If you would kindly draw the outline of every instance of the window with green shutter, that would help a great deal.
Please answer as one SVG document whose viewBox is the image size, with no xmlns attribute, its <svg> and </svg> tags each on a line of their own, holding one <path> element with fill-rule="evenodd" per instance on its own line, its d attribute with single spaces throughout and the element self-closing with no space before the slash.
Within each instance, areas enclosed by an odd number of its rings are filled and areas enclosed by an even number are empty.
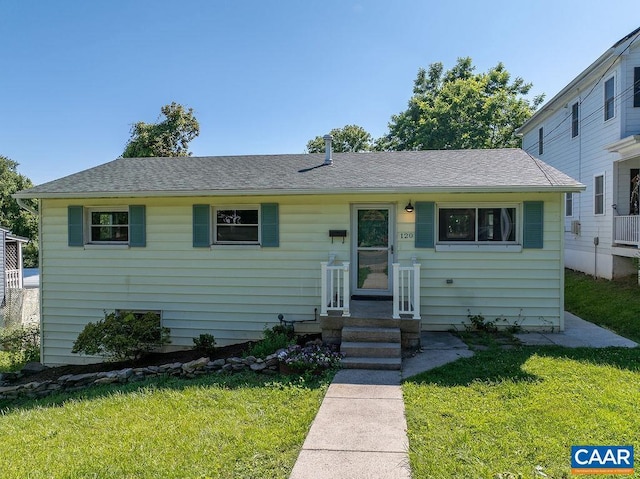
<svg viewBox="0 0 640 479">
<path fill-rule="evenodd" d="M 223 205 L 212 207 L 208 205 L 193 205 L 193 247 L 208 247 L 212 245 L 259 245 L 263 247 L 279 247 L 279 205 L 275 203 L 265 203 L 258 205 Z"/>
<path fill-rule="evenodd" d="M 87 244 L 93 244 L 128 245 L 132 247 L 146 247 L 146 209 L 144 205 L 132 205 L 128 207 L 108 207 L 102 208 L 98 207 L 86 208 L 82 206 L 68 206 L 68 246 L 83 246 Z"/>
</svg>

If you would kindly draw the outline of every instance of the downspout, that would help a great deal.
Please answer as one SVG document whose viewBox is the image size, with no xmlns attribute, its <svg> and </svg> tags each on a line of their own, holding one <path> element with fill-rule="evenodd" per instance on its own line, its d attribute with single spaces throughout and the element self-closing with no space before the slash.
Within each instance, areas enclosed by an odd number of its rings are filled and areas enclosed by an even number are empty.
<svg viewBox="0 0 640 479">
<path fill-rule="evenodd" d="M 24 202 L 22 198 L 15 198 L 17 202 L 18 205 L 22 208 L 35 215 L 39 217 L 39 212 L 30 206 L 25 203 Z"/>
</svg>

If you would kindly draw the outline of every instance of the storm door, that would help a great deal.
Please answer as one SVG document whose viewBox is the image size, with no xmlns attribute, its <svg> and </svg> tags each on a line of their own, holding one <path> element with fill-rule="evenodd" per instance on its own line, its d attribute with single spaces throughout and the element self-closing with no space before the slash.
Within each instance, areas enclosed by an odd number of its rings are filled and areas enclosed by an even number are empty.
<svg viewBox="0 0 640 479">
<path fill-rule="evenodd" d="M 394 252 L 393 240 L 394 236 L 394 207 L 390 205 L 354 205 L 352 213 L 353 222 L 352 249 L 352 277 L 353 293 L 358 295 L 381 296 L 392 296 L 392 276 L 391 272 Z"/>
</svg>

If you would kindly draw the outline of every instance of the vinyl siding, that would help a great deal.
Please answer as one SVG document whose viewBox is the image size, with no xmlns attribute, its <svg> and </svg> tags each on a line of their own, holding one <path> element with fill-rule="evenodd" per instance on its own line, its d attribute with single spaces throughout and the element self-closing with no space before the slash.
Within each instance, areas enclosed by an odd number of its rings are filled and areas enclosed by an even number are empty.
<svg viewBox="0 0 640 479">
<path fill-rule="evenodd" d="M 556 111 L 539 122 L 531 122 L 523 136 L 523 149 L 537 157 L 537 131 L 542 125 L 549 136 L 545 140 L 544 154 L 539 157 L 544 161 L 586 185 L 586 190 L 579 194 L 574 194 L 573 217 L 563 219 L 565 233 L 566 267 L 593 274 L 596 266 L 594 238 L 599 237 L 598 255 L 611 257 L 613 213 L 612 204 L 616 203 L 619 184 L 613 164 L 618 155 L 608 152 L 605 147 L 621 139 L 621 123 L 626 111 L 619 95 L 624 83 L 622 78 L 623 65 L 618 62 L 594 88 L 594 82 L 580 85 L 580 94 L 568 94 L 560 101 Z M 605 122 L 603 109 L 604 99 L 604 81 L 615 75 L 615 117 Z M 605 174 L 604 215 L 594 215 L 593 193 L 594 175 Z M 580 110 L 579 136 L 571 138 L 571 105 L 581 100 Z M 600 260 L 597 267 L 599 276 L 612 278 L 612 261 Z M 571 220 L 581 221 L 581 235 L 571 234 Z"/>
<path fill-rule="evenodd" d="M 633 107 L 633 95 L 634 67 L 640 67 L 640 48 L 638 44 L 634 44 L 625 57 L 624 62 L 624 75 L 622 78 L 623 83 L 622 87 L 625 92 L 623 96 L 624 121 L 623 128 L 623 137 L 640 134 L 640 107 Z"/>
<path fill-rule="evenodd" d="M 137 198 L 133 200 L 91 200 L 82 206 L 123 206 L 134 204 L 146 206 L 146 247 L 69 247 L 67 235 L 67 206 L 83 204 L 80 200 L 42 200 L 42 274 L 43 359 L 46 364 L 77 363 L 96 359 L 70 354 L 73 342 L 86 323 L 101 319 L 106 309 L 162 310 L 163 325 L 171 328 L 172 348 L 192 347 L 192 338 L 202 333 L 213 333 L 219 345 L 259 339 L 265 326 L 275 325 L 280 312 L 289 320 L 312 320 L 295 326 L 301 332 L 319 331 L 317 322 L 312 321 L 320 307 L 320 263 L 334 253 L 339 261 L 349 260 L 351 248 L 351 203 L 392 203 L 396 205 L 397 237 L 402 233 L 414 233 L 414 214 L 403 211 L 409 197 L 389 195 L 192 198 Z M 415 248 L 413 237 L 395 241 L 398 262 L 408 264 L 414 255 L 422 265 L 422 327 L 426 330 L 446 329 L 460 324 L 470 314 L 482 314 L 489 319 L 499 317 L 520 318 L 525 327 L 558 327 L 562 310 L 561 193 L 548 194 L 412 195 L 412 201 L 459 202 L 470 204 L 533 201 L 544 201 L 544 248 L 511 252 L 441 252 L 431 248 Z M 193 248 L 192 209 L 193 204 L 234 205 L 279 203 L 279 248 L 219 245 L 208 248 Z M 329 229 L 347 229 L 349 233 L 344 243 L 328 236 Z M 445 284 L 450 277 L 454 284 Z"/>
</svg>

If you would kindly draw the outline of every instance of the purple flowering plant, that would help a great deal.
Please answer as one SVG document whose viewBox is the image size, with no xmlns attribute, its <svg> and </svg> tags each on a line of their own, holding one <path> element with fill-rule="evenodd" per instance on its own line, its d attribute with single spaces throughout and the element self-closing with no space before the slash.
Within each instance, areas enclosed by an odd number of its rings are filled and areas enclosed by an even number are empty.
<svg viewBox="0 0 640 479">
<path fill-rule="evenodd" d="M 324 369 L 337 368 L 340 364 L 340 360 L 343 356 L 341 353 L 333 351 L 330 347 L 316 344 L 303 346 L 293 345 L 281 351 L 278 355 L 279 360 L 293 370 L 304 371 L 314 371 Z"/>
</svg>

